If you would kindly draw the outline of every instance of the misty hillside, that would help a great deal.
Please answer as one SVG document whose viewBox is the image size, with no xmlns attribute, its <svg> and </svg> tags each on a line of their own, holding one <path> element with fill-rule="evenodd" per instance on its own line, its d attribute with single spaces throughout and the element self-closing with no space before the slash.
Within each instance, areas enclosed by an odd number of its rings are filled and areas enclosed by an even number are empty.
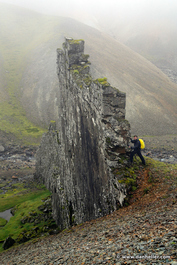
<svg viewBox="0 0 177 265">
<path fill-rule="evenodd" d="M 56 91 L 59 86 L 56 71 L 56 49 L 61 48 L 65 36 L 85 40 L 85 53 L 90 55 L 92 76 L 95 78 L 102 77 L 107 77 L 110 84 L 127 93 L 126 114 L 126 118 L 131 122 L 132 132 L 147 135 L 174 134 L 177 127 L 177 85 L 171 82 L 168 77 L 161 72 L 158 68 L 138 54 L 109 36 L 72 19 L 67 18 L 47 16 L 23 9 L 11 6 L 0 4 L 0 46 L 0 92 L 1 96 L 0 103 L 0 122 L 1 136 L 5 134 L 9 135 L 9 139 L 14 135 L 18 138 L 25 139 L 32 141 L 39 138 L 44 130 L 41 128 L 47 128 L 49 121 L 54 120 L 57 116 L 55 103 Z"/>
<path fill-rule="evenodd" d="M 177 72 L 177 48 L 176 50 L 177 42 L 177 18 L 169 14 L 165 16 L 155 17 L 135 17 L 132 19 L 127 19 L 123 21 L 118 18 L 114 20 L 114 23 L 107 21 L 100 21 L 97 27 L 104 28 L 104 31 L 117 40 L 123 43 L 149 60 L 162 69 L 169 69 L 173 71 Z"/>
</svg>

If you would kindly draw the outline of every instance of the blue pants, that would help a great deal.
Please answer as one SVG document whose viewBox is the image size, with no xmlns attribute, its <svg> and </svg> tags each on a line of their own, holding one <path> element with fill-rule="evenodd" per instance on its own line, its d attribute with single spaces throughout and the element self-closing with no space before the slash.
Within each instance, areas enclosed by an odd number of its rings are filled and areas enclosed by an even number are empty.
<svg viewBox="0 0 177 265">
<path fill-rule="evenodd" d="M 130 161 L 132 164 L 133 160 L 133 156 L 136 154 L 139 156 L 141 160 L 143 165 L 145 165 L 145 160 L 143 156 L 142 155 L 140 150 L 136 150 L 135 152 L 135 150 L 131 152 L 130 155 Z"/>
</svg>

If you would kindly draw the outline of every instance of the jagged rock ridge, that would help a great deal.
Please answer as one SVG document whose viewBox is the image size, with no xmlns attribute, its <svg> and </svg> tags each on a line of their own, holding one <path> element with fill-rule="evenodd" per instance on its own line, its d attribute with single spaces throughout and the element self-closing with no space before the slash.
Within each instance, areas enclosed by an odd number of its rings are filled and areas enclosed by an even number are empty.
<svg viewBox="0 0 177 265">
<path fill-rule="evenodd" d="M 120 154 L 125 153 L 125 151 L 130 134 L 130 127 L 129 122 L 125 120 L 125 103 L 126 95 L 110 85 L 105 78 L 93 80 L 90 74 L 90 63 L 88 59 L 89 56 L 84 54 L 84 41 L 67 38 L 62 49 L 57 49 L 57 69 L 59 81 L 59 86 L 55 103 L 58 108 L 58 120 L 50 122 L 49 130 L 42 138 L 41 144 L 37 153 L 36 169 L 35 178 L 43 182 L 52 193 L 52 200 L 53 214 L 54 218 L 61 229 L 72 225 L 81 223 L 107 214 L 117 209 L 118 204 L 122 204 L 126 195 L 126 189 L 124 185 L 119 183 L 111 171 L 118 165 L 120 158 Z"/>
</svg>

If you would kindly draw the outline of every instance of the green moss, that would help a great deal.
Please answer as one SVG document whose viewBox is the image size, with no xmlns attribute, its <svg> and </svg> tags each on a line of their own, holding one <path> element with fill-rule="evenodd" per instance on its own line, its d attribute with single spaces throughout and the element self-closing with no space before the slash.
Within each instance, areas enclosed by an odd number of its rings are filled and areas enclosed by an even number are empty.
<svg viewBox="0 0 177 265">
<path fill-rule="evenodd" d="M 144 194 L 148 194 L 150 189 L 149 187 L 148 187 L 144 189 L 143 192 Z"/>
<path fill-rule="evenodd" d="M 120 118 L 116 118 L 115 116 L 115 118 L 118 122 L 122 123 L 122 122 L 126 124 L 129 124 L 129 121 L 125 119 Z"/>
<path fill-rule="evenodd" d="M 59 23 L 50 18 L 40 19 L 36 16 L 28 16 L 24 24 L 19 15 L 17 22 L 14 24 L 15 14 L 8 15 L 8 21 L 7 18 L 6 9 L 5 12 L 1 12 L 0 26 L 4 29 L 0 33 L 0 48 L 3 58 L 4 76 L 4 80 L 6 80 L 4 87 L 1 91 L 0 104 L 0 125 L 1 131 L 3 131 L 7 134 L 13 134 L 17 140 L 26 144 L 34 144 L 39 143 L 42 135 L 46 130 L 35 125 L 26 118 L 26 114 L 21 104 L 21 82 L 24 69 L 26 68 L 27 56 L 37 47 L 51 39 L 55 34 L 55 30 L 51 30 L 51 28 Z M 10 28 L 13 34 L 9 34 L 9 30 Z M 36 28 L 36 22 L 38 26 Z"/>
<path fill-rule="evenodd" d="M 85 83 L 87 87 L 91 87 L 90 86 L 93 80 L 92 79 L 91 75 L 89 74 L 85 74 L 85 69 L 89 67 L 89 65 L 87 64 L 80 66 L 82 65 L 77 65 L 75 64 L 70 67 L 70 72 L 73 73 L 73 78 L 75 79 L 76 83 L 79 86 L 77 87 L 83 88 L 83 83 Z"/>
<path fill-rule="evenodd" d="M 8 220 L 4 220 L 6 219 L 0 217 L 0 227 L 2 227 L 6 225 L 7 221 Z"/>
<path fill-rule="evenodd" d="M 68 41 L 71 45 L 74 44 L 81 44 L 79 43 L 85 40 L 79 39 L 75 40 L 77 39 L 69 39 Z"/>
<path fill-rule="evenodd" d="M 18 197 L 14 195 L 13 199 L 17 204 L 17 200 L 18 202 L 17 206 L 16 204 L 15 214 L 3 228 L 0 228 L 0 236 L 1 240 L 4 240 L 10 235 L 16 240 L 20 242 L 21 234 L 25 234 L 25 235 L 28 239 L 28 240 L 32 237 L 36 236 L 36 232 L 34 232 L 34 225 L 32 222 L 35 217 L 39 214 L 40 214 L 40 210 L 38 208 L 41 204 L 42 199 L 50 194 L 50 192 L 45 189 L 45 190 L 37 190 L 33 196 L 27 196 L 23 194 L 21 196 L 21 200 L 17 199 L 16 201 L 15 197 Z M 43 221 L 39 223 L 38 224 L 39 229 L 43 227 L 45 225 L 47 225 L 46 221 Z M 26 221 L 30 221 L 32 223 L 26 223 L 22 224 L 20 220 L 25 219 Z M 0 244 L 0 251 L 2 251 L 2 244 Z M 2 201 L 0 198 L 0 203 L 2 203 Z"/>
<path fill-rule="evenodd" d="M 92 77 L 89 75 L 85 75 L 85 77 L 83 79 L 84 82 L 87 86 L 88 87 L 91 85 L 92 81 Z"/>
<path fill-rule="evenodd" d="M 81 56 L 83 60 L 84 61 L 88 61 L 89 55 L 87 54 L 82 54 Z"/>
<path fill-rule="evenodd" d="M 123 184 L 123 183 L 127 185 L 127 186 L 131 185 L 129 186 L 134 186 L 136 183 L 136 179 L 131 178 L 127 177 L 129 178 L 123 178 L 125 179 L 118 180 L 118 182 Z"/>
<path fill-rule="evenodd" d="M 104 78 L 100 78 L 96 79 L 99 80 L 97 81 L 101 83 L 102 82 L 108 81 L 107 80 L 107 78 L 105 76 Z"/>
<path fill-rule="evenodd" d="M 47 194 L 49 195 L 50 193 L 46 190 L 47 189 L 43 186 L 36 185 L 34 182 L 34 189 L 30 190 L 29 189 L 24 187 L 25 186 L 16 186 L 16 189 L 10 190 L 5 193 L 0 195 L 0 212 L 2 212 L 8 209 L 12 208 L 21 203 L 27 200 L 31 200 L 35 199 L 35 197 L 39 195 L 44 196 Z"/>
<path fill-rule="evenodd" d="M 7 102 L 2 102 L 4 103 L 0 103 L 0 122 L 1 130 L 5 131 L 7 133 L 11 133 L 16 136 L 16 138 L 20 140 L 24 140 L 24 143 L 27 143 L 29 140 L 29 143 L 34 143 L 39 137 L 40 139 L 42 135 L 46 130 L 37 126 L 36 126 L 26 118 L 26 115 L 24 111 L 20 105 L 16 106 L 15 113 L 14 112 L 14 105 Z"/>
<path fill-rule="evenodd" d="M 91 67 L 87 64 L 86 63 L 83 67 L 83 69 L 84 69 Z"/>
<path fill-rule="evenodd" d="M 97 79 L 100 84 L 104 86 L 109 86 L 111 85 L 107 82 L 107 78 L 105 77 L 103 78 L 99 78 Z"/>
<path fill-rule="evenodd" d="M 16 183 L 11 186 L 13 188 L 24 189 L 24 184 L 22 183 Z"/>
<path fill-rule="evenodd" d="M 81 67 L 81 65 L 75 64 L 73 64 L 70 68 L 70 70 L 76 70 L 80 71 Z"/>
<path fill-rule="evenodd" d="M 36 127 L 30 127 L 26 128 L 26 131 L 29 133 L 38 133 L 39 131 L 40 130 Z"/>
<path fill-rule="evenodd" d="M 125 184 L 125 186 L 132 189 L 132 190 L 136 190 L 137 183 L 136 182 L 137 175 L 139 171 L 139 166 L 138 168 L 137 163 L 139 162 L 135 161 L 132 167 L 127 167 L 127 161 L 129 158 L 130 157 L 125 154 L 121 154 L 119 158 L 119 167 L 114 169 L 114 174 L 117 178 L 118 182 L 122 184 Z"/>
<path fill-rule="evenodd" d="M 107 144 L 111 144 L 111 140 L 110 137 L 106 137 L 106 142 Z"/>
<path fill-rule="evenodd" d="M 132 186 L 132 191 L 136 191 L 137 189 L 137 187 L 136 186 Z"/>
</svg>

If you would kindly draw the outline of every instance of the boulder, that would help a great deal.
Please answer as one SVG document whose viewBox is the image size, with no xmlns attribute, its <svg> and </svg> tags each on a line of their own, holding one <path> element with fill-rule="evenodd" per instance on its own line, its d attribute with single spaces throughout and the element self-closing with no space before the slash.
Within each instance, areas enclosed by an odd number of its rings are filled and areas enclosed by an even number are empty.
<svg viewBox="0 0 177 265">
<path fill-rule="evenodd" d="M 14 245 L 15 241 L 14 239 L 9 236 L 9 237 L 6 238 L 3 244 L 3 246 L 2 246 L 5 251 L 7 249 Z"/>
<path fill-rule="evenodd" d="M 4 152 L 5 150 L 5 149 L 1 144 L 0 146 L 0 152 Z"/>
</svg>

